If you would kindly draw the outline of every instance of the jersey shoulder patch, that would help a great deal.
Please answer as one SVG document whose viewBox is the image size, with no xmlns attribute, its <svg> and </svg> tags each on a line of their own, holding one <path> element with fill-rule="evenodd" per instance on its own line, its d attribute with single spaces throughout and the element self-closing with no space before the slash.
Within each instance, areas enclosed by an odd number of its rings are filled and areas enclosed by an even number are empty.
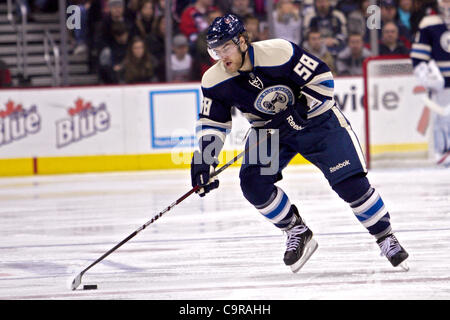
<svg viewBox="0 0 450 320">
<path fill-rule="evenodd" d="M 204 74 L 201 81 L 201 86 L 205 88 L 210 88 L 215 86 L 227 80 L 239 75 L 237 72 L 232 74 L 227 73 L 223 65 L 222 61 L 218 61 L 218 62 L 208 69 Z"/>
<path fill-rule="evenodd" d="M 422 29 L 436 25 L 439 25 L 444 23 L 443 19 L 438 15 L 428 15 L 430 16 L 426 16 L 420 21 L 419 28 L 420 29 Z"/>
<path fill-rule="evenodd" d="M 292 57 L 294 53 L 294 49 L 292 44 L 288 41 L 283 39 L 271 39 L 269 40 L 265 40 L 252 43 L 254 50 L 254 62 L 255 66 L 264 67 L 280 66 L 288 62 Z"/>
</svg>

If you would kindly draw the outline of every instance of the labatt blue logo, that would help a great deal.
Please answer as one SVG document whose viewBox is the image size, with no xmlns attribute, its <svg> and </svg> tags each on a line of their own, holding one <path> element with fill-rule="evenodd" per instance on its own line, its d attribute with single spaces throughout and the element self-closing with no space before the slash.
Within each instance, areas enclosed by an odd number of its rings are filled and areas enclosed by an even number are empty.
<svg viewBox="0 0 450 320">
<path fill-rule="evenodd" d="M 9 100 L 5 105 L 5 109 L 0 109 L 0 147 L 7 144 L 26 138 L 29 134 L 35 134 L 40 131 L 41 125 L 41 118 L 37 111 L 37 106 L 33 105 L 27 109 L 11 100 Z"/>
<path fill-rule="evenodd" d="M 94 107 L 90 102 L 87 102 L 80 98 L 75 101 L 75 107 L 69 108 L 68 113 L 71 117 L 60 120 L 56 123 L 57 139 L 56 144 L 58 148 L 61 148 L 95 135 L 99 132 L 106 131 L 110 126 L 110 116 L 104 103 L 100 104 L 98 107 Z"/>
<path fill-rule="evenodd" d="M 269 114 L 276 114 L 282 110 L 286 109 L 287 105 L 290 105 L 294 103 L 294 95 L 292 91 L 289 87 L 282 85 L 275 85 L 267 88 L 260 92 L 255 101 L 254 105 L 256 109 L 264 113 Z"/>
</svg>

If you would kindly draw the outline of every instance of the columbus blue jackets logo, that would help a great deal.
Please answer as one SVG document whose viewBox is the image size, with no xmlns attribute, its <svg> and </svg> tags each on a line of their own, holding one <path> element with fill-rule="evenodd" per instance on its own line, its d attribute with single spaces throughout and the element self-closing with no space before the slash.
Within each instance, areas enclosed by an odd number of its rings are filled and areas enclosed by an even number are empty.
<svg viewBox="0 0 450 320">
<path fill-rule="evenodd" d="M 255 101 L 254 105 L 257 110 L 264 113 L 269 114 L 275 114 L 285 109 L 289 105 L 294 103 L 294 95 L 292 91 L 289 87 L 282 85 L 275 85 L 267 88 L 260 92 Z"/>
<path fill-rule="evenodd" d="M 440 42 L 441 46 L 443 49 L 445 51 L 449 53 L 450 53 L 450 31 L 446 31 L 441 35 Z"/>
</svg>

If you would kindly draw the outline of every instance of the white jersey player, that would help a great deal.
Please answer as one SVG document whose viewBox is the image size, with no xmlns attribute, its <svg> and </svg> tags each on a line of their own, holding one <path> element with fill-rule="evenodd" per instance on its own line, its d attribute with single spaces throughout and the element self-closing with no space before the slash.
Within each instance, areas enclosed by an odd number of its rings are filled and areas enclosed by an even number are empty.
<svg viewBox="0 0 450 320">
<path fill-rule="evenodd" d="M 433 115 L 433 134 L 434 150 L 438 163 L 450 164 L 450 67 L 450 0 L 438 0 L 439 14 L 426 15 L 421 21 L 419 25 L 419 30 L 417 34 L 410 54 L 414 67 L 414 73 L 421 84 L 429 90 L 432 99 L 442 111 Z"/>
</svg>

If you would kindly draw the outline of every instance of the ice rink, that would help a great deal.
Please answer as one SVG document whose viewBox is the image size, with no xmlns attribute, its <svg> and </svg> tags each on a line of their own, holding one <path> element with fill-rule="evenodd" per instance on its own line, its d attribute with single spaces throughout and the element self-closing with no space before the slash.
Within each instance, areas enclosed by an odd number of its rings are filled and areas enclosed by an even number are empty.
<svg viewBox="0 0 450 320">
<path fill-rule="evenodd" d="M 315 234 L 320 247 L 299 273 L 294 274 L 282 263 L 286 237 L 262 217 L 243 197 L 240 191 L 237 168 L 229 168 L 220 175 L 220 188 L 204 198 L 192 195 L 86 273 L 81 284 L 98 284 L 98 290 L 68 290 L 68 284 L 76 274 L 190 189 L 189 171 L 132 172 L 0 178 L 0 299 L 144 299 L 148 300 L 273 299 L 282 300 L 315 299 L 422 299 L 450 299 L 450 169 L 429 168 L 387 169 L 371 169 L 368 177 L 380 193 L 391 215 L 391 222 L 399 240 L 409 253 L 409 273 L 391 266 L 385 257 L 381 257 L 376 243 L 354 216 L 348 205 L 336 196 L 318 170 L 308 166 L 287 168 L 284 172 L 284 179 L 277 184 L 283 188 Z"/>
</svg>

